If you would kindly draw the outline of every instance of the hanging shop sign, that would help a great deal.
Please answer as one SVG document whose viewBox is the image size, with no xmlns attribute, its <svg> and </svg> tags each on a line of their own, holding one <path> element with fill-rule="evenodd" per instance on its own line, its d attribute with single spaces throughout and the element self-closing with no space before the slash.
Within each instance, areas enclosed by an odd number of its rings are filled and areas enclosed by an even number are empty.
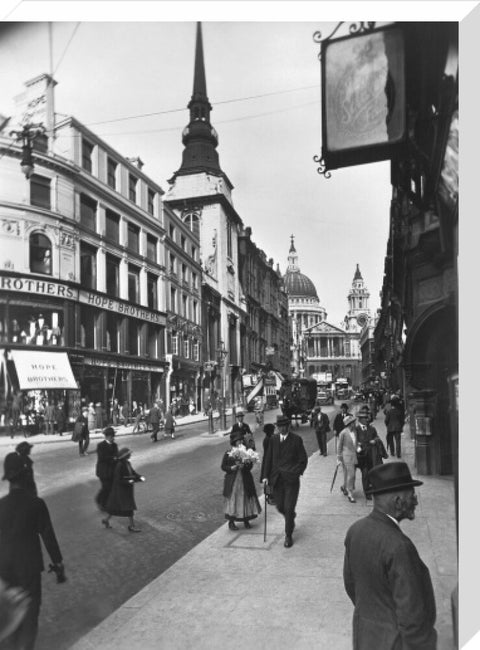
<svg viewBox="0 0 480 650">
<path fill-rule="evenodd" d="M 322 154 L 327 170 L 388 159 L 406 140 L 406 101 L 404 36 L 401 26 L 390 26 L 321 43 L 322 75 Z"/>
<path fill-rule="evenodd" d="M 57 352 L 28 350 L 10 350 L 9 355 L 14 364 L 20 390 L 57 389 L 78 389 L 77 383 L 74 377 L 67 353 L 65 352 Z"/>
</svg>

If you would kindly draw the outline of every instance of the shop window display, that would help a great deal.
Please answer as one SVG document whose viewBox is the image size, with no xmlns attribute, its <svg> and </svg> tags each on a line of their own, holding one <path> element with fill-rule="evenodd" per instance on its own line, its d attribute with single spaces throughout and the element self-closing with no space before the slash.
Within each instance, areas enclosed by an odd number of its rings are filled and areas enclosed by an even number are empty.
<svg viewBox="0 0 480 650">
<path fill-rule="evenodd" d="M 45 311 L 32 314 L 31 308 L 22 307 L 14 308 L 10 306 L 10 321 L 8 329 L 3 323 L 3 330 L 7 335 L 8 342 L 13 343 L 29 345 L 52 346 L 64 346 L 63 329 L 63 312 Z"/>
</svg>

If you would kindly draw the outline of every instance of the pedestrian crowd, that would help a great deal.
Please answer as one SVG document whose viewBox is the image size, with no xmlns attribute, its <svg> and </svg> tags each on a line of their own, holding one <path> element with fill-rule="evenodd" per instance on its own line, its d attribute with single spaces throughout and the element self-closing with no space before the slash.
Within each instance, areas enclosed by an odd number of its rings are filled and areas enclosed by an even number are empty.
<svg viewBox="0 0 480 650">
<path fill-rule="evenodd" d="M 432 650 L 436 649 L 435 601 L 430 574 L 413 543 L 401 530 L 399 524 L 404 519 L 414 520 L 417 503 L 415 488 L 423 483 L 412 478 L 408 465 L 401 460 L 401 437 L 405 419 L 404 408 L 400 395 L 394 394 L 384 409 L 388 452 L 396 459 L 384 464 L 389 455 L 374 425 L 375 417 L 368 405 L 363 405 L 354 416 L 347 403 L 342 404 L 332 423 L 318 404 L 310 415 L 321 457 L 327 456 L 327 435 L 333 429 L 337 469 L 343 469 L 342 493 L 355 504 L 355 475 L 358 468 L 364 497 L 373 503 L 372 511 L 349 527 L 344 540 L 343 582 L 345 590 L 353 605 L 353 650 L 377 648 Z M 37 633 L 41 596 L 41 574 L 44 569 L 41 541 L 50 557 L 58 582 L 66 581 L 63 559 L 46 503 L 38 495 L 31 456 L 32 445 L 24 440 L 4 460 L 4 479 L 10 483 L 9 493 L 0 502 L 0 646 L 20 650 L 33 650 Z M 240 522 L 247 530 L 262 511 L 252 473 L 253 466 L 260 462 L 260 480 L 268 503 L 273 504 L 284 519 L 284 548 L 293 547 L 300 480 L 309 462 L 302 436 L 292 431 L 290 419 L 284 415 L 277 416 L 276 422 L 263 425 L 263 453 L 260 461 L 253 433 L 245 421 L 243 409 L 237 409 L 229 437 L 229 447 L 222 455 L 224 513 L 229 530 L 238 531 Z M 136 471 L 131 462 L 132 452 L 128 447 L 118 448 L 113 425 L 103 428 L 104 440 L 97 444 L 95 473 L 101 484 L 94 500 L 101 513 L 101 525 L 111 530 L 113 517 L 127 518 L 129 533 L 142 532 L 135 520 L 135 484 L 145 481 L 145 477 Z M 98 425 L 98 413 L 90 404 L 83 409 L 75 424 L 80 456 L 88 453 L 90 424 Z M 166 435 L 174 438 L 175 418 L 171 408 L 163 415 L 160 403 L 151 408 L 152 441 L 156 443 L 161 421 Z"/>
</svg>

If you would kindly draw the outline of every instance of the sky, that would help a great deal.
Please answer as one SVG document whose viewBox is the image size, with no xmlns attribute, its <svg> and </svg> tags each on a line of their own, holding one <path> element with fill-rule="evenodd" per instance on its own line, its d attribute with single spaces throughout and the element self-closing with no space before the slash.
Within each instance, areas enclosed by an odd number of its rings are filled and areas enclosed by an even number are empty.
<svg viewBox="0 0 480 650">
<path fill-rule="evenodd" d="M 378 309 L 389 222 L 389 164 L 385 162 L 335 171 L 328 180 L 319 174 L 313 157 L 321 152 L 320 74 L 319 47 L 312 39 L 316 29 L 328 34 L 336 23 L 308 22 L 222 22 L 202 21 L 207 90 L 213 108 L 211 120 L 218 133 L 220 165 L 234 185 L 233 202 L 245 226 L 251 226 L 255 243 L 285 272 L 291 237 L 293 233 L 301 271 L 313 281 L 329 321 L 339 323 L 348 311 L 347 295 L 358 263 L 370 295 L 370 307 Z M 0 40 L 0 113 L 9 115 L 13 109 L 12 98 L 22 91 L 24 82 L 44 72 L 54 71 L 56 113 L 75 116 L 124 156 L 139 156 L 145 162 L 144 171 L 166 191 L 169 179 L 180 165 L 182 152 L 181 133 L 189 120 L 187 106 L 192 92 L 196 22 L 75 22 L 52 23 L 52 68 L 50 62 L 48 22 L 4 24 Z M 122 118 L 160 112 L 150 117 Z"/>
<path fill-rule="evenodd" d="M 245 226 L 251 226 L 255 243 L 285 272 L 291 234 L 294 238 L 301 271 L 313 281 L 329 322 L 340 324 L 348 310 L 347 296 L 358 264 L 370 295 L 370 309 L 379 309 L 389 223 L 390 186 L 388 161 L 335 170 L 328 180 L 318 173 L 313 157 L 321 153 L 321 107 L 319 47 L 312 38 L 316 30 L 328 36 L 340 18 L 350 24 L 349 15 L 337 15 L 335 22 L 313 19 L 327 16 L 326 3 L 275 3 L 275 12 L 269 10 L 274 3 L 243 2 L 244 11 L 230 12 L 236 19 L 222 20 L 222 8 L 236 3 L 175 3 L 176 11 L 143 12 L 139 7 L 171 3 L 135 3 L 137 11 L 129 15 L 115 12 L 117 22 L 111 22 L 112 12 L 75 11 L 74 19 L 63 20 L 57 9 L 53 18 L 46 12 L 36 14 L 51 22 L 51 50 L 48 23 L 31 19 L 32 9 L 22 14 L 22 2 L 0 27 L 0 113 L 8 115 L 13 111 L 13 97 L 22 91 L 24 82 L 44 72 L 52 72 L 57 82 L 54 104 L 59 115 L 73 115 L 124 156 L 141 156 L 145 172 L 166 191 L 169 179 L 180 166 L 182 150 L 181 133 L 189 120 L 187 106 L 192 92 L 196 19 L 202 20 L 207 90 L 212 107 L 211 122 L 218 132 L 220 165 L 234 186 L 233 203 Z M 389 3 L 369 3 L 382 10 L 383 23 L 398 19 L 384 10 Z M 192 12 L 177 11 L 180 4 L 193 8 Z M 69 3 L 50 3 L 65 8 Z M 103 4 L 85 2 L 83 7 Z M 33 2 L 30 7 L 49 3 Z"/>
</svg>

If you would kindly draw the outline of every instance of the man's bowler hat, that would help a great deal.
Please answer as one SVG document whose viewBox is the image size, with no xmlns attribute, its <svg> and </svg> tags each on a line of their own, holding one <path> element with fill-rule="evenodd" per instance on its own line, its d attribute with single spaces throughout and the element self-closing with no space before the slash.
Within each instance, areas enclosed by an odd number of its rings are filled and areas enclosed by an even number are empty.
<svg viewBox="0 0 480 650">
<path fill-rule="evenodd" d="M 283 415 L 278 415 L 276 419 L 276 424 L 277 426 L 288 425 L 290 424 L 290 420 L 287 416 Z"/>
<path fill-rule="evenodd" d="M 243 416 L 244 416 L 244 412 L 243 409 L 237 409 L 235 415 L 236 417 Z"/>
<path fill-rule="evenodd" d="M 23 441 L 16 446 L 16 450 L 17 452 L 22 453 L 22 451 L 27 451 L 34 447 L 34 446 L 26 441 Z"/>
<path fill-rule="evenodd" d="M 395 491 L 399 491 L 411 487 L 423 485 L 423 482 L 412 478 L 408 465 L 402 461 L 397 461 L 378 465 L 372 468 L 368 473 L 367 478 L 370 485 L 365 494 L 377 494 Z"/>
<path fill-rule="evenodd" d="M 357 418 L 369 418 L 370 416 L 370 411 L 368 407 L 369 406 L 364 406 L 362 407 L 361 407 L 357 414 Z"/>
<path fill-rule="evenodd" d="M 10 452 L 12 453 L 7 454 L 4 460 L 4 474 L 2 480 L 12 481 L 20 477 L 25 468 L 25 462 L 19 454 L 15 452 Z"/>
</svg>

